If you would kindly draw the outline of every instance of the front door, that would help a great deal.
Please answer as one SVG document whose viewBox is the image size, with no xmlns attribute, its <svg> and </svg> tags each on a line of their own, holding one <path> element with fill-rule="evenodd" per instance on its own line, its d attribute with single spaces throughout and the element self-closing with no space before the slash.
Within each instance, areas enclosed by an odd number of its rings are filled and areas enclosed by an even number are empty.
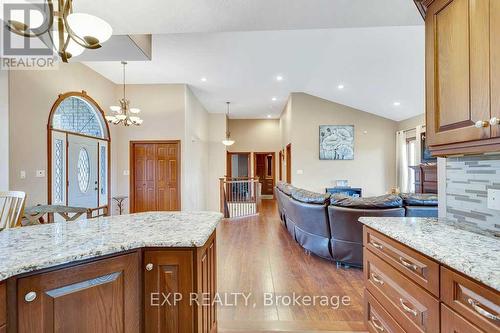
<svg viewBox="0 0 500 333">
<path fill-rule="evenodd" d="M 98 140 L 90 138 L 68 134 L 68 205 L 72 206 L 90 208 L 98 208 L 98 159 L 97 155 L 98 145 Z"/>
</svg>

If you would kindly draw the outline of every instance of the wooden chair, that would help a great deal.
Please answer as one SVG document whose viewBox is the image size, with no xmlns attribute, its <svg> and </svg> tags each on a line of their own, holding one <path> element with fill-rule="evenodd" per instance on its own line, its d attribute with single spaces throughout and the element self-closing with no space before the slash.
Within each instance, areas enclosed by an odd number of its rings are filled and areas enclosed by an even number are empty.
<svg viewBox="0 0 500 333">
<path fill-rule="evenodd" d="M 0 231 L 8 228 L 12 228 L 16 227 L 21 226 L 21 222 L 23 215 L 24 208 L 26 195 L 24 192 L 14 191 L 10 191 L 6 192 L 0 192 L 0 207 L 2 207 L 0 211 Z"/>
</svg>

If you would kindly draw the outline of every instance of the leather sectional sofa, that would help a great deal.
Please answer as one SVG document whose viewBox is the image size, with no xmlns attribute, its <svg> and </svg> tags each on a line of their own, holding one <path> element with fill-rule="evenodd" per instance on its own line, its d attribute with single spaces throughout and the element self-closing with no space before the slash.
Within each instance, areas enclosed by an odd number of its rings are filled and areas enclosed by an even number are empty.
<svg viewBox="0 0 500 333">
<path fill-rule="evenodd" d="M 281 222 L 294 240 L 300 244 L 306 251 L 313 253 L 323 258 L 347 265 L 362 266 L 363 261 L 362 248 L 363 239 L 362 224 L 357 220 L 362 216 L 391 216 L 400 217 L 407 216 L 430 217 L 437 216 L 437 197 L 426 195 L 411 194 L 398 196 L 394 194 L 368 198 L 356 198 L 340 195 L 321 194 L 294 187 L 287 183 L 279 182 L 274 190 Z"/>
</svg>

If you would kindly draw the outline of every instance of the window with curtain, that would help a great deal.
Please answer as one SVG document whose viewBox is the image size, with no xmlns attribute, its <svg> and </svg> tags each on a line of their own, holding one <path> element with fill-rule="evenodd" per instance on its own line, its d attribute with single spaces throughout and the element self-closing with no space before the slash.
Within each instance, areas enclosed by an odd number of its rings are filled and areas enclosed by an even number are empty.
<svg viewBox="0 0 500 333">
<path fill-rule="evenodd" d="M 407 158 L 407 163 L 408 167 L 415 166 L 419 164 L 417 161 L 417 153 L 416 155 L 417 147 L 417 141 L 415 137 L 411 137 L 413 138 L 407 138 L 406 142 Z M 410 168 L 409 169 L 408 173 L 407 192 L 415 193 L 415 170 Z"/>
</svg>

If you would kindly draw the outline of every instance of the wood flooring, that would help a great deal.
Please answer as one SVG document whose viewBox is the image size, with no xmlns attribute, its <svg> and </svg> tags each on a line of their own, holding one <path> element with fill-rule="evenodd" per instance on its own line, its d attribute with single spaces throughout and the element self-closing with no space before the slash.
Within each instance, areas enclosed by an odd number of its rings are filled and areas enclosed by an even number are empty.
<svg viewBox="0 0 500 333">
<path fill-rule="evenodd" d="M 357 332 L 366 331 L 363 321 L 363 277 L 361 268 L 337 268 L 334 263 L 306 253 L 298 244 L 294 242 L 279 221 L 275 200 L 263 200 L 262 210 L 259 216 L 236 219 L 229 219 L 222 222 L 217 231 L 218 263 L 218 290 L 221 295 L 232 295 L 229 293 L 244 293 L 249 300 L 246 306 L 242 296 L 238 297 L 238 305 L 234 305 L 234 297 L 229 297 L 227 304 L 218 308 L 218 331 L 226 333 L 235 332 Z M 294 294 L 299 295 L 334 297 L 330 304 L 336 305 L 336 298 L 349 297 L 349 305 L 342 305 L 336 309 L 319 303 L 317 298 L 316 305 L 308 305 L 304 301 L 297 305 L 286 306 L 287 300 L 283 299 L 281 303 L 264 305 L 264 294 L 286 297 Z"/>
</svg>

